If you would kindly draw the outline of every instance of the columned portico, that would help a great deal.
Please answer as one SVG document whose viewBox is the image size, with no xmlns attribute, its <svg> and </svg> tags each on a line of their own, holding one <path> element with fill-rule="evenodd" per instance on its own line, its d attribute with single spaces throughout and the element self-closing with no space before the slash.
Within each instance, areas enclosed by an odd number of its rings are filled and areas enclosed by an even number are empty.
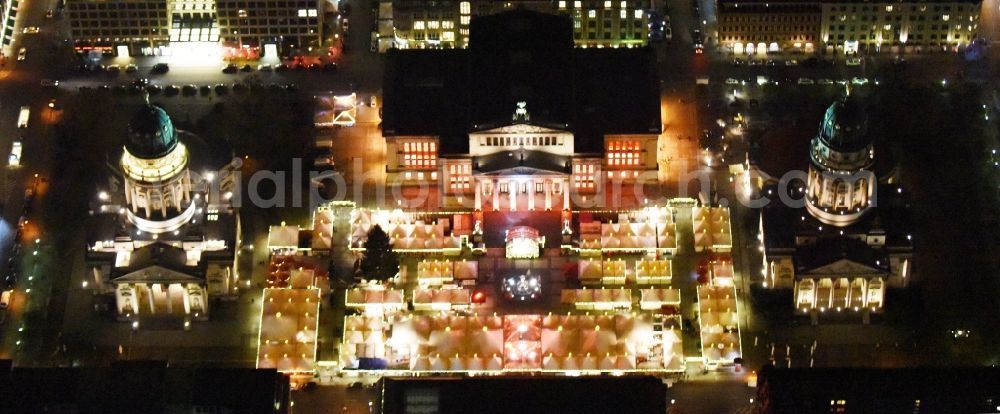
<svg viewBox="0 0 1000 414">
<path fill-rule="evenodd" d="M 523 179 L 515 175 L 493 177 L 475 176 L 474 191 L 475 209 L 498 211 L 502 210 L 511 211 L 524 211 L 551 210 L 555 208 L 564 209 L 569 205 L 568 178 L 564 176 L 554 175 L 537 176 Z M 491 200 L 489 205 L 484 205 L 484 198 L 489 196 L 486 200 Z M 562 203 L 555 197 L 562 196 Z M 527 194 L 521 196 L 522 192 Z"/>
</svg>

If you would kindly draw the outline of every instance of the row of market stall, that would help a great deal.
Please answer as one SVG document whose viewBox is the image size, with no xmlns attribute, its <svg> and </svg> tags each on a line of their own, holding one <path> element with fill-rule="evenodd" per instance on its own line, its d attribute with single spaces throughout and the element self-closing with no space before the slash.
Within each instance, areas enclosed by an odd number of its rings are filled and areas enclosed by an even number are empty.
<svg viewBox="0 0 1000 414">
<path fill-rule="evenodd" d="M 630 310 L 638 304 L 639 309 L 663 311 L 670 313 L 676 313 L 681 302 L 679 290 L 670 288 L 628 289 L 623 288 L 611 289 L 584 289 L 564 289 L 561 293 L 561 303 L 573 305 L 578 310 Z M 638 297 L 633 297 L 634 292 L 638 292 Z"/>
<path fill-rule="evenodd" d="M 730 211 L 728 207 L 693 207 L 692 212 L 693 230 L 694 234 L 695 250 L 699 252 L 705 251 L 722 252 L 730 252 L 732 249 L 732 233 L 731 226 Z"/>
<path fill-rule="evenodd" d="M 606 222 L 588 219 L 581 213 L 580 227 L 579 250 L 582 255 L 597 255 L 623 253 L 673 254 L 677 248 L 676 233 L 676 225 L 673 220 L 673 210 L 668 207 L 651 207 L 643 209 L 618 214 L 617 221 L 613 220 Z"/>
<path fill-rule="evenodd" d="M 369 315 L 393 314 L 405 310 L 407 301 L 403 290 L 390 288 L 375 284 L 370 284 L 348 290 L 346 294 L 345 304 L 348 309 L 358 309 Z M 468 309 L 471 304 L 471 290 L 455 287 L 444 287 L 438 288 L 418 287 L 413 290 L 409 300 L 412 304 L 415 311 L 444 311 Z"/>
<path fill-rule="evenodd" d="M 684 369 L 679 317 L 619 312 L 596 315 L 583 314 L 547 315 L 465 316 L 454 314 L 378 316 L 360 315 L 346 317 L 340 363 L 347 369 L 366 371 L 452 372 L 461 371 L 577 371 L 607 372 L 644 371 L 678 372 Z"/>
<path fill-rule="evenodd" d="M 702 347 L 702 355 L 708 367 L 733 364 L 742 354 L 742 350 L 739 329 L 739 320 L 735 287 L 712 283 L 698 286 L 698 314 Z"/>
<path fill-rule="evenodd" d="M 354 209 L 351 214 L 350 248 L 354 250 L 362 250 L 370 231 L 376 226 L 380 227 L 389 237 L 395 251 L 401 253 L 439 253 L 447 255 L 458 255 L 467 244 L 471 233 L 471 214 L 429 215 L 397 210 L 380 210 Z"/>
<path fill-rule="evenodd" d="M 644 285 L 665 285 L 670 283 L 672 279 L 672 268 L 671 261 L 667 259 L 644 259 L 626 261 L 622 258 L 599 260 L 590 259 L 578 261 L 578 280 L 585 285 L 622 285 L 628 283 Z"/>
</svg>

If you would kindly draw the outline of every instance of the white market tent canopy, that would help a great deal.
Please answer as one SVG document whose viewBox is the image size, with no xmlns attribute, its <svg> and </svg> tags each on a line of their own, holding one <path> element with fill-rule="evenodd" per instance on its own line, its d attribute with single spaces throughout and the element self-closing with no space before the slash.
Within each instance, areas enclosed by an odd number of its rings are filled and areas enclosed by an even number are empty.
<svg viewBox="0 0 1000 414">
<path fill-rule="evenodd" d="M 352 212 L 351 229 L 351 249 L 362 250 L 368 234 L 375 225 L 379 225 L 388 235 L 395 251 L 405 253 L 433 253 L 456 254 L 460 253 L 466 239 L 446 231 L 448 220 L 433 220 L 427 221 L 417 218 L 413 213 L 406 213 L 399 210 L 370 210 L 360 209 Z"/>
<path fill-rule="evenodd" d="M 264 289 L 262 316 L 260 326 L 259 347 L 257 361 L 257 368 L 274 368 L 281 372 L 302 373 L 313 372 L 315 363 L 317 342 L 316 337 L 320 299 L 320 290 L 312 288 L 306 289 L 283 289 Z"/>
<path fill-rule="evenodd" d="M 356 368 L 360 357 L 385 359 L 388 369 L 421 372 L 489 371 L 647 371 L 683 371 L 679 322 L 654 315 L 634 315 L 627 313 L 603 315 L 548 315 L 466 316 L 442 314 L 429 315 L 393 316 L 387 321 L 351 316 L 346 322 L 342 358 L 345 367 Z M 371 343 L 366 338 L 381 338 L 386 332 L 392 332 L 382 346 Z"/>
<path fill-rule="evenodd" d="M 694 238 L 695 236 L 695 249 L 700 252 L 710 250 L 718 252 L 729 252 L 732 248 L 732 238 L 730 218 L 730 212 L 728 207 L 695 207 L 692 211 Z"/>
<path fill-rule="evenodd" d="M 736 302 L 736 292 L 733 286 L 726 286 L 709 284 L 698 287 L 699 303 L 698 302 L 699 320 L 701 328 L 702 354 L 708 364 L 732 364 L 735 358 L 740 357 L 742 353 L 739 330 L 739 320 Z"/>
</svg>

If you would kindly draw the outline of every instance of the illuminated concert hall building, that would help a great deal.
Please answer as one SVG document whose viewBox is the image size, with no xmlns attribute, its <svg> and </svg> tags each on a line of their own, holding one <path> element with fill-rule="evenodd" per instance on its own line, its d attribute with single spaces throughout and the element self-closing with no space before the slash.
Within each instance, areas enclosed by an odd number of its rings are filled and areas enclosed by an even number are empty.
<svg viewBox="0 0 1000 414">
<path fill-rule="evenodd" d="M 571 21 L 562 17 L 520 10 L 474 19 L 469 49 L 433 50 L 390 50 L 385 80 L 383 132 L 388 146 L 387 167 L 390 182 L 400 182 L 405 186 L 430 185 L 439 189 L 441 207 L 463 207 L 485 211 L 539 211 L 569 209 L 576 198 L 593 201 L 611 179 L 630 183 L 657 171 L 657 139 L 662 130 L 654 53 L 649 49 L 574 49 Z"/>
<path fill-rule="evenodd" d="M 115 156 L 119 161 L 106 187 L 99 191 L 92 206 L 87 255 L 88 269 L 83 285 L 98 293 L 115 295 L 117 317 L 122 321 L 155 315 L 170 315 L 186 321 L 208 318 L 209 295 L 228 295 L 235 291 L 238 278 L 235 265 L 235 253 L 239 243 L 239 221 L 231 202 L 234 189 L 232 172 L 237 165 L 228 151 L 214 151 L 198 137 L 176 129 L 165 111 L 147 101 L 129 121 L 127 139 L 120 153 Z"/>
</svg>

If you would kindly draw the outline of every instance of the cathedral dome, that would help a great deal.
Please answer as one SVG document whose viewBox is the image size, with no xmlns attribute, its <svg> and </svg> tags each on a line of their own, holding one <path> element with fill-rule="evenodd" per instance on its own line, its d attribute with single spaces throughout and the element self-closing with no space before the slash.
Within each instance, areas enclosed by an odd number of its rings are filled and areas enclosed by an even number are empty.
<svg viewBox="0 0 1000 414">
<path fill-rule="evenodd" d="M 819 137 L 831 150 L 841 152 L 854 152 L 867 148 L 872 143 L 867 131 L 867 117 L 861 104 L 852 96 L 848 96 L 833 103 L 827 110 L 820 128 Z"/>
<path fill-rule="evenodd" d="M 151 159 L 163 157 L 172 151 L 178 145 L 177 134 L 167 113 L 162 109 L 147 102 L 132 118 L 128 125 L 128 140 L 125 145 L 127 151 L 132 155 L 138 158 Z"/>
</svg>

